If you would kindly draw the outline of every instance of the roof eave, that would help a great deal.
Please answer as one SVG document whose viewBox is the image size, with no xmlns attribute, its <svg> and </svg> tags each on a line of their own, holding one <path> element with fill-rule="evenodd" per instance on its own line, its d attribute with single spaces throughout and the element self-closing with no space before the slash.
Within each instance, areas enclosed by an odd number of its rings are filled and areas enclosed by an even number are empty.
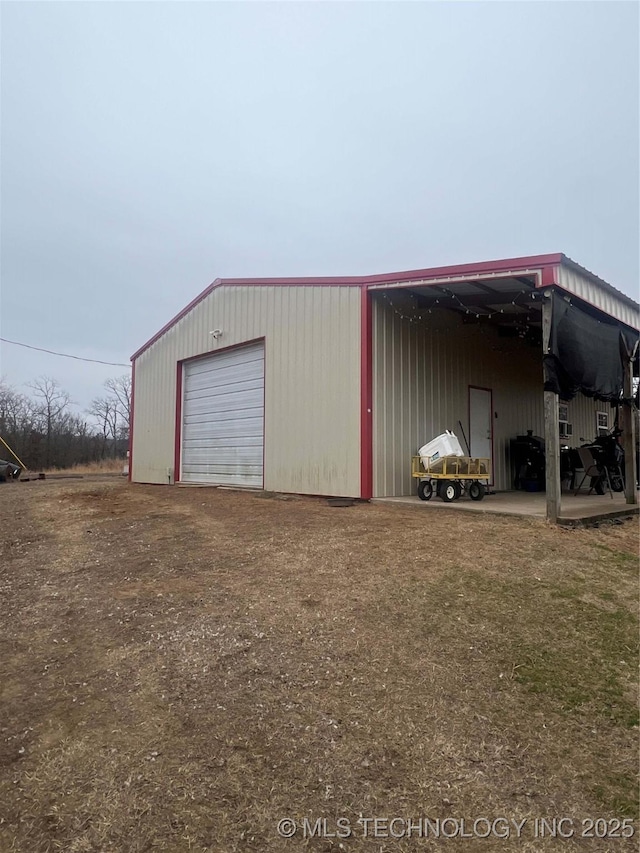
<svg viewBox="0 0 640 853">
<path fill-rule="evenodd" d="M 640 310 L 640 305 L 634 300 L 605 280 L 601 278 L 566 255 L 561 254 L 561 264 L 566 267 L 575 271 L 592 281 L 617 298 L 636 310 Z"/>
<path fill-rule="evenodd" d="M 551 284 L 554 270 L 563 265 L 579 272 L 638 311 L 638 303 L 562 253 L 553 253 L 481 262 L 428 268 L 369 276 L 362 276 L 255 278 L 218 278 L 208 286 L 132 355 L 131 361 L 135 360 L 165 334 L 215 289 L 222 286 L 344 286 L 364 287 L 422 280 L 489 275 L 535 269 L 543 271 L 541 285 Z"/>
</svg>

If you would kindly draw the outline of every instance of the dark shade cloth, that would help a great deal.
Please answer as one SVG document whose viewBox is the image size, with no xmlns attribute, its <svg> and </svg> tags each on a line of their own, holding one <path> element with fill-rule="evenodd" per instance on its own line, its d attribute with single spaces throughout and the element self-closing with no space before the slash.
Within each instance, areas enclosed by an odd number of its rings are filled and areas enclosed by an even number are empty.
<svg viewBox="0 0 640 853">
<path fill-rule="evenodd" d="M 576 305 L 571 304 L 554 292 L 552 296 L 552 315 L 549 351 L 544 356 L 544 390 L 556 392 L 563 400 L 570 400 L 579 392 L 588 397 L 611 403 L 620 403 L 623 398 L 624 372 L 630 360 L 637 355 L 638 334 L 614 320 L 599 320 Z"/>
</svg>

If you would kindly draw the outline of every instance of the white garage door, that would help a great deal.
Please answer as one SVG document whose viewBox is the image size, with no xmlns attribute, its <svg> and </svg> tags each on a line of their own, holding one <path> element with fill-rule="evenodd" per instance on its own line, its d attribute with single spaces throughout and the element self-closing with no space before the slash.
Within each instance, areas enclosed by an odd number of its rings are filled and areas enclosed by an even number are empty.
<svg viewBox="0 0 640 853">
<path fill-rule="evenodd" d="M 183 384 L 181 481 L 189 482 L 259 487 L 263 486 L 264 407 L 264 344 L 261 342 L 189 362 L 184 365 Z"/>
</svg>

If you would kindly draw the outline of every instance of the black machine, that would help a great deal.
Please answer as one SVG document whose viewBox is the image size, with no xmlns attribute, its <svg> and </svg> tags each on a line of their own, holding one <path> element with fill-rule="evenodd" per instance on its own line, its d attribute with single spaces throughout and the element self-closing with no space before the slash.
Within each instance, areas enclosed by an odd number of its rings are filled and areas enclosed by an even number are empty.
<svg viewBox="0 0 640 853">
<path fill-rule="evenodd" d="M 604 435 L 597 436 L 593 441 L 582 444 L 581 446 L 589 449 L 600 472 L 598 477 L 592 478 L 591 485 L 597 494 L 604 494 L 607 474 L 612 491 L 619 492 L 624 491 L 624 450 L 619 441 L 622 432 L 616 424 L 612 430 Z M 573 451 L 574 468 L 581 467 L 578 455 Z"/>
<path fill-rule="evenodd" d="M 545 440 L 538 436 L 534 436 L 532 430 L 528 430 L 525 436 L 518 436 L 510 441 L 511 460 L 514 476 L 513 483 L 515 489 L 522 489 L 528 491 L 542 491 L 545 487 Z"/>
<path fill-rule="evenodd" d="M 545 442 L 543 438 L 533 435 L 533 430 L 528 430 L 526 436 L 518 436 L 510 442 L 514 488 L 529 491 L 542 491 L 545 487 Z M 616 425 L 613 430 L 604 435 L 597 436 L 593 441 L 583 443 L 581 446 L 589 449 L 599 470 L 599 475 L 591 479 L 591 486 L 596 494 L 604 494 L 607 475 L 613 491 L 620 492 L 624 490 L 624 451 L 618 440 L 623 432 Z M 561 480 L 573 488 L 576 480 L 576 471 L 583 468 L 577 449 L 564 446 L 560 451 L 560 466 Z"/>
</svg>

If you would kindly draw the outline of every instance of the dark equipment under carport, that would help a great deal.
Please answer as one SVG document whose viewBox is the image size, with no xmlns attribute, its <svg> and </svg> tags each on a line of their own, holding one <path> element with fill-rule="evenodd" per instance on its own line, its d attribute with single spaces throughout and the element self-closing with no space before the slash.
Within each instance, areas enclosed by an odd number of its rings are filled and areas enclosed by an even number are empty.
<svg viewBox="0 0 640 853">
<path fill-rule="evenodd" d="M 23 469 L 21 467 L 11 462 L 4 460 L 0 460 L 0 482 L 5 482 L 8 480 L 18 480 Z"/>
</svg>

